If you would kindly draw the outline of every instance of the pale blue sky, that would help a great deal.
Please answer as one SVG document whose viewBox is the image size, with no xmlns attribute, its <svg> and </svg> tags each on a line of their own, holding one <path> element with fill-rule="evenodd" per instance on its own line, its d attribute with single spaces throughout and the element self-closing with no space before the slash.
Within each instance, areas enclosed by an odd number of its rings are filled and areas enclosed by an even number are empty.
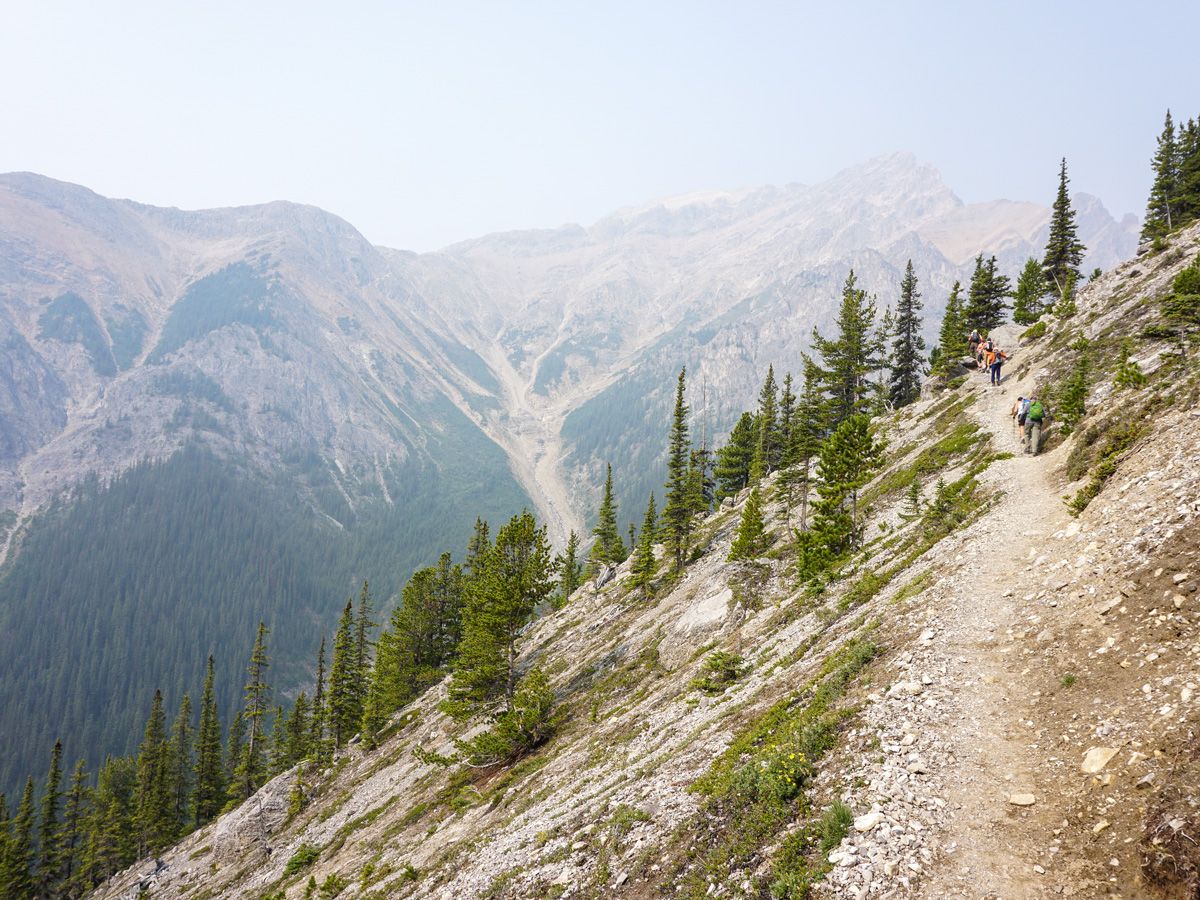
<svg viewBox="0 0 1200 900">
<path fill-rule="evenodd" d="M 1067 155 L 1075 189 L 1099 194 L 1114 213 L 1142 211 L 1154 141 L 1166 106 L 1185 116 L 1200 114 L 1200 67 L 1186 48 L 1200 28 L 1200 2 L 1136 4 L 1099 2 L 978 3 L 324 2 L 71 2 L 9 0 L 0 25 L 0 171 L 30 170 L 153 204 L 191 208 L 287 199 L 317 204 L 346 218 L 377 244 L 424 250 L 493 230 L 591 221 L 620 206 L 674 193 L 795 181 L 813 182 L 873 155 L 907 149 L 936 166 L 963 199 L 1052 199 L 1058 157 Z"/>
</svg>

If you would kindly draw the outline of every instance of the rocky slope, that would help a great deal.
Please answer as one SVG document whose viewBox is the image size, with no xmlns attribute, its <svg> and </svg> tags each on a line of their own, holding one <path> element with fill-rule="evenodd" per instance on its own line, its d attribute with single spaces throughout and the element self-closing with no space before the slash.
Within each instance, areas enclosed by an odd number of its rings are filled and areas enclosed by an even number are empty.
<svg viewBox="0 0 1200 900">
<path fill-rule="evenodd" d="M 886 302 L 910 256 L 922 280 L 930 329 L 952 279 L 966 276 L 975 252 L 997 253 L 1010 271 L 1043 243 L 1047 209 L 1023 203 L 963 204 L 930 168 L 903 154 L 868 162 L 821 184 L 682 197 L 619 212 L 593 226 L 493 235 L 423 256 L 376 248 L 337 216 L 295 203 L 201 212 L 153 208 L 29 174 L 0 176 L 0 476 L 0 556 L 11 564 L 0 578 L 0 731 L 16 735 L 0 757 L 0 787 L 14 788 L 60 735 L 93 756 L 133 750 L 144 700 L 159 686 L 174 697 L 198 687 L 205 651 L 185 661 L 166 646 L 193 628 L 215 649 L 228 712 L 236 698 L 240 661 L 258 618 L 274 630 L 280 692 L 291 692 L 346 595 L 369 578 L 385 604 L 411 569 L 464 544 L 475 516 L 498 520 L 531 501 L 559 544 L 594 509 L 604 461 L 614 463 L 623 526 L 661 482 L 661 423 L 679 365 L 690 367 L 698 430 L 710 445 L 754 395 L 768 360 L 794 370 L 813 324 L 827 325 L 849 266 Z M 211 453 L 226 472 L 221 498 L 269 495 L 258 534 L 279 548 L 198 560 L 188 549 L 207 544 L 247 547 L 246 537 L 217 531 L 230 517 L 182 509 L 162 529 L 177 540 L 154 551 L 112 522 L 168 506 L 168 491 L 150 492 L 141 464 L 178 462 L 184 448 Z M 1132 252 L 1134 227 L 1080 196 L 1082 237 L 1095 248 L 1086 264 L 1108 267 Z M 66 490 L 128 472 L 140 504 L 107 519 Z M 94 632 L 108 628 L 109 646 L 141 646 L 147 622 L 163 623 L 164 639 L 151 641 L 139 675 L 91 647 Z M 47 663 L 43 684 L 77 684 L 56 694 L 57 710 L 44 710 L 28 686 L 29 659 Z M 181 577 L 149 590 L 154 573 L 224 569 L 240 568 L 220 584 Z M 297 578 L 295 561 L 315 541 L 334 558 Z M 98 685 L 106 715 L 86 717 L 81 697 Z M 103 555 L 85 530 L 115 534 Z M 42 556 L 22 568 L 17 550 L 36 545 Z M 57 661 L 79 657 L 95 668 L 69 672 Z M 298 583 L 285 590 L 273 573 L 282 569 Z M 114 584 L 135 586 L 116 599 Z"/>
<path fill-rule="evenodd" d="M 1161 326 L 1157 305 L 1177 271 L 1200 254 L 1200 225 L 1175 238 L 1167 251 L 1122 265 L 1082 291 L 1076 316 L 1022 339 L 1013 328 L 1000 333 L 1013 355 L 1004 385 L 991 389 L 978 374 L 930 388 L 921 402 L 876 423 L 889 442 L 888 465 L 863 491 L 870 518 L 866 549 L 819 589 L 797 585 L 783 491 L 771 481 L 767 508 L 776 546 L 749 564 L 725 562 L 739 507 L 726 505 L 699 526 L 700 555 L 681 580 L 648 599 L 631 589 L 625 569 L 604 585 L 587 584 L 563 609 L 539 619 L 525 634 L 523 664 L 543 666 L 570 716 L 551 742 L 510 769 L 449 771 L 425 763 L 415 748 L 445 752 L 462 729 L 438 710 L 443 684 L 400 713 L 379 749 L 352 747 L 325 773 L 306 773 L 312 796 L 303 811 L 289 816 L 287 799 L 299 771 L 282 774 L 246 803 L 153 862 L 143 861 L 98 890 L 97 897 L 302 897 L 313 883 L 329 897 L 800 896 L 808 883 L 833 897 L 1182 895 L 1197 888 L 1197 685 L 1200 680 L 1200 467 L 1200 375 L 1194 351 Z M 1059 391 L 1084 334 L 1095 365 L 1086 416 L 1070 436 L 1056 423 L 1039 457 L 1021 454 L 1007 412 L 1018 393 Z M 1117 349 L 1128 338 L 1148 383 L 1137 389 L 1114 385 Z M 914 480 L 924 500 L 918 512 L 905 499 Z"/>
</svg>

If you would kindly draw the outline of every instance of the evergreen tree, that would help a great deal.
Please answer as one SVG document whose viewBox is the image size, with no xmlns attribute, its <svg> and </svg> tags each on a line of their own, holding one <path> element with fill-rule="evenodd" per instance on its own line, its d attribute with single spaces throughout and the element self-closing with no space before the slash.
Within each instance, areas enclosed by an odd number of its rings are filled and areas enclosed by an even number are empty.
<svg viewBox="0 0 1200 900">
<path fill-rule="evenodd" d="M 465 560 L 463 566 L 464 570 L 469 577 L 476 575 L 490 546 L 489 524 L 481 518 L 477 518 L 472 536 L 468 544 Z"/>
<path fill-rule="evenodd" d="M 128 865 L 136 858 L 136 845 L 133 824 L 136 810 L 135 791 L 138 776 L 136 760 L 128 757 L 108 757 L 100 768 L 97 780 L 91 819 L 88 828 L 88 842 L 84 857 L 82 879 L 89 885 L 94 885 Z"/>
<path fill-rule="evenodd" d="M 1089 342 L 1081 334 L 1078 339 L 1070 345 L 1074 360 L 1072 369 L 1057 399 L 1057 414 L 1062 423 L 1064 432 L 1069 434 L 1082 419 L 1086 413 L 1086 400 L 1090 387 L 1090 365 Z"/>
<path fill-rule="evenodd" d="M 675 403 L 668 446 L 667 477 L 663 515 L 663 524 L 668 554 L 673 559 L 675 572 L 682 571 L 688 553 L 693 511 L 688 501 L 687 471 L 690 447 L 687 418 L 688 408 L 684 400 L 686 372 L 686 367 L 680 371 L 677 381 Z"/>
<path fill-rule="evenodd" d="M 1074 211 L 1071 205 L 1068 189 L 1069 178 L 1065 158 L 1061 162 L 1058 191 L 1052 209 L 1049 236 L 1042 265 L 1047 291 L 1061 295 L 1067 285 L 1068 277 L 1073 274 L 1077 280 L 1080 275 L 1080 267 L 1085 251 L 1084 245 L 1079 241 Z"/>
<path fill-rule="evenodd" d="M 439 680 L 455 652 L 460 639 L 464 593 L 473 590 L 479 579 L 465 579 L 460 566 L 452 565 L 450 553 L 443 553 L 438 566 L 416 571 L 403 589 L 402 604 L 392 613 L 388 627 L 380 637 L 365 716 L 367 734 L 373 740 L 392 714 Z M 479 562 L 480 579 L 486 557 Z"/>
<path fill-rule="evenodd" d="M 199 827 L 217 816 L 225 802 L 226 792 L 225 770 L 222 761 L 221 728 L 214 690 L 214 659 L 209 655 L 200 708 L 199 724 L 196 737 L 194 793 L 192 802 L 195 826 Z"/>
<path fill-rule="evenodd" d="M 703 448 L 695 448 L 690 452 L 686 480 L 687 487 L 686 491 L 687 505 L 692 517 L 706 515 L 711 507 L 714 488 L 714 483 L 710 474 L 711 467 L 709 452 Z"/>
<path fill-rule="evenodd" d="M 353 604 L 351 600 L 347 600 L 335 634 L 329 681 L 329 732 L 335 750 L 344 746 L 357 732 L 363 713 L 360 697 L 359 682 L 360 674 L 357 657 L 354 625 Z"/>
<path fill-rule="evenodd" d="M 751 468 L 751 480 L 756 481 L 778 468 L 782 453 L 779 437 L 777 387 L 773 369 L 773 365 L 769 365 L 768 372 L 760 391 L 756 421 L 758 433 L 754 457 Z"/>
<path fill-rule="evenodd" d="M 189 695 L 185 693 L 173 724 L 167 750 L 168 774 L 171 797 L 171 840 L 176 839 L 186 831 L 188 823 L 192 820 L 190 805 L 193 792 L 193 778 L 195 763 L 193 752 L 194 739 L 192 721 L 192 707 Z"/>
<path fill-rule="evenodd" d="M 792 431 L 794 424 L 796 397 L 794 391 L 794 381 L 791 372 L 787 372 L 784 377 L 779 406 L 779 436 L 780 446 L 778 466 L 783 467 L 792 438 Z"/>
<path fill-rule="evenodd" d="M 966 353 L 968 332 L 961 297 L 961 284 L 956 280 L 948 298 L 939 334 L 938 345 L 934 353 L 936 358 L 932 359 L 934 371 L 943 374 L 949 372 L 956 361 Z"/>
<path fill-rule="evenodd" d="M 737 534 L 728 557 L 729 561 L 749 559 L 759 556 L 766 548 L 768 540 L 763 517 L 759 487 L 752 488 L 744 505 Z"/>
<path fill-rule="evenodd" d="M 747 486 L 750 478 L 750 470 L 757 443 L 758 430 L 753 415 L 745 411 L 735 425 L 726 444 L 717 451 L 714 472 L 716 483 L 716 497 L 718 501 L 725 497 L 734 495 Z"/>
<path fill-rule="evenodd" d="M 168 845 L 173 837 L 171 825 L 172 799 L 165 718 L 161 691 L 156 690 L 137 756 L 134 823 L 137 850 L 139 855 L 154 851 Z"/>
<path fill-rule="evenodd" d="M 355 618 L 355 654 L 358 671 L 357 685 L 360 693 L 359 700 L 360 709 L 365 702 L 365 694 L 371 667 L 371 655 L 373 650 L 372 631 L 379 626 L 372 618 L 374 610 L 368 582 L 364 580 L 361 590 Z"/>
<path fill-rule="evenodd" d="M 265 782 L 268 771 L 266 728 L 265 717 L 270 704 L 271 690 L 266 679 L 266 673 L 269 666 L 265 636 L 270 632 L 260 620 L 247 669 L 247 680 L 244 688 L 242 718 L 245 734 L 241 755 L 235 770 L 234 797 L 240 800 L 248 798 Z"/>
<path fill-rule="evenodd" d="M 1156 151 L 1152 160 L 1153 180 L 1141 233 L 1142 240 L 1162 237 L 1172 231 L 1178 216 L 1174 216 L 1180 192 L 1180 148 L 1176 140 L 1175 126 L 1169 108 L 1166 113 L 1163 129 L 1157 140 Z"/>
<path fill-rule="evenodd" d="M 318 654 L 317 669 L 312 710 L 309 751 L 314 761 L 320 766 L 327 765 L 330 760 L 330 752 L 328 742 L 328 701 L 326 697 L 326 665 L 326 637 L 322 635 Z M 486 523 L 484 523 L 484 532 L 486 537 Z"/>
<path fill-rule="evenodd" d="M 9 868 L 9 854 L 11 841 L 10 834 L 10 819 L 6 796 L 3 792 L 0 792 L 0 891 L 6 890 L 8 884 Z M 7 894 L 0 894 L 1 897 Z"/>
<path fill-rule="evenodd" d="M 1039 320 L 1044 310 L 1042 298 L 1047 294 L 1043 276 L 1042 267 L 1036 259 L 1028 258 L 1019 276 L 1014 296 L 1013 313 L 1013 321 L 1019 325 L 1031 325 Z"/>
<path fill-rule="evenodd" d="M 894 363 L 892 345 L 896 335 L 897 319 L 890 306 L 884 308 L 876 334 L 876 341 L 879 351 L 875 359 L 877 376 L 874 401 L 871 411 L 871 415 L 881 415 L 887 412 L 891 403 L 890 392 L 888 387 Z"/>
<path fill-rule="evenodd" d="M 579 560 L 580 539 L 575 531 L 571 529 L 564 552 L 558 559 L 556 566 L 559 577 L 558 606 L 565 604 L 578 588 L 582 582 L 583 576 L 583 567 Z"/>
<path fill-rule="evenodd" d="M 631 570 L 635 585 L 642 590 L 645 595 L 650 596 L 652 582 L 657 569 L 657 563 L 653 551 L 654 537 L 657 521 L 657 511 L 653 491 L 649 497 L 648 504 L 644 515 L 640 540 L 636 548 Z"/>
<path fill-rule="evenodd" d="M 274 777 L 290 768 L 287 716 L 282 706 L 276 705 L 274 709 L 269 740 L 270 747 L 268 768 L 270 777 Z"/>
<path fill-rule="evenodd" d="M 786 500 L 790 517 L 793 489 L 799 489 L 800 521 L 800 531 L 807 529 L 808 500 L 811 482 L 812 462 L 818 451 L 825 432 L 825 403 L 821 390 L 822 373 L 806 354 L 803 358 L 803 383 L 795 414 L 787 461 L 782 482 L 787 494 Z"/>
<path fill-rule="evenodd" d="M 965 311 L 965 320 L 968 328 L 987 332 L 1003 324 L 1007 307 L 1006 299 L 1010 293 L 1010 278 L 997 273 L 997 260 L 994 255 L 985 261 L 981 253 L 976 258 Z"/>
<path fill-rule="evenodd" d="M 628 555 L 621 537 L 617 523 L 617 505 L 613 493 L 612 470 L 610 463 L 606 467 L 606 479 L 596 527 L 593 532 L 595 539 L 590 555 L 591 565 L 590 573 L 594 576 L 603 565 L 619 565 Z"/>
<path fill-rule="evenodd" d="M 307 692 L 302 691 L 297 697 L 286 720 L 286 737 L 288 768 L 305 759 L 309 754 L 310 727 L 309 704 Z"/>
<path fill-rule="evenodd" d="M 874 300 L 858 287 L 855 273 L 851 270 L 844 285 L 837 323 L 838 335 L 836 339 L 825 339 L 814 327 L 813 346 L 821 358 L 822 382 L 829 397 L 828 414 L 830 425 L 835 427 L 851 415 L 872 411 L 876 389 L 867 376 L 877 368 L 876 362 L 879 352 L 874 334 L 875 308 Z"/>
<path fill-rule="evenodd" d="M 920 297 L 911 258 L 907 264 L 905 274 L 901 284 L 900 297 L 897 308 L 892 352 L 890 388 L 890 400 L 893 407 L 900 408 L 918 399 L 920 395 L 920 380 L 924 370 L 923 364 L 925 345 L 921 336 Z"/>
<path fill-rule="evenodd" d="M 26 782 L 22 798 L 13 819 L 6 854 L 4 871 L 0 875 L 0 888 L 4 889 L 3 897 L 23 900 L 37 896 L 34 875 L 35 856 L 33 843 L 34 813 L 34 781 L 30 776 Z"/>
<path fill-rule="evenodd" d="M 239 793 L 239 783 L 238 768 L 244 754 L 246 731 L 246 724 L 243 709 L 238 709 L 232 720 L 226 737 L 225 760 L 225 781 L 227 785 L 227 799 L 239 803 L 243 798 Z"/>
<path fill-rule="evenodd" d="M 538 605 L 546 600 L 553 587 L 551 554 L 544 527 L 539 528 L 532 514 L 525 511 L 510 520 L 499 532 L 495 544 L 487 554 L 479 580 L 468 593 L 463 618 L 463 636 L 459 648 L 451 689 L 452 699 L 469 706 L 487 702 L 502 694 L 507 709 L 511 707 L 516 680 L 517 643 L 520 632 L 529 621 Z"/>
<path fill-rule="evenodd" d="M 1133 350 L 1132 339 L 1126 338 L 1121 343 L 1117 370 L 1114 376 L 1114 386 L 1119 389 L 1131 388 L 1136 389 L 1143 387 L 1146 382 L 1146 377 L 1136 360 L 1132 358 Z"/>
<path fill-rule="evenodd" d="M 85 845 L 91 798 L 85 761 L 81 759 L 76 763 L 65 799 L 62 825 L 59 842 L 61 854 L 61 865 L 59 871 L 59 880 L 64 896 L 80 896 L 86 887 L 81 879 L 82 857 Z"/>
<path fill-rule="evenodd" d="M 883 446 L 872 437 L 867 416 L 859 414 L 843 421 L 822 446 L 817 471 L 819 476 L 818 495 L 812 529 L 803 535 L 801 569 L 807 575 L 813 575 L 830 562 L 859 547 L 861 540 L 858 492 L 870 479 L 881 462 Z"/>
<path fill-rule="evenodd" d="M 41 859 L 39 882 L 46 887 L 57 885 L 61 881 L 62 849 L 60 844 L 61 836 L 61 825 L 59 821 L 59 812 L 62 799 L 62 748 L 61 741 L 56 741 L 52 751 L 51 762 L 42 799 L 38 833 L 38 843 Z"/>
<path fill-rule="evenodd" d="M 1178 187 L 1175 214 L 1172 220 L 1176 228 L 1183 227 L 1200 218 L 1200 121 L 1189 119 L 1185 126 L 1181 127 L 1178 144 L 1179 163 L 1178 168 Z"/>
</svg>

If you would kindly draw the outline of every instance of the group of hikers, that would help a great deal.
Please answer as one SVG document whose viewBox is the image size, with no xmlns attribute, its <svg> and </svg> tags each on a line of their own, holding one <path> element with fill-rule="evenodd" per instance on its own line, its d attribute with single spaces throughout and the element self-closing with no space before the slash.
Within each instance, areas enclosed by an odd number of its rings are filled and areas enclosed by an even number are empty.
<svg viewBox="0 0 1200 900">
<path fill-rule="evenodd" d="M 1025 454 L 1037 455 L 1040 448 L 1042 428 L 1048 417 L 1048 411 L 1044 402 L 1034 395 L 1017 397 L 1009 414 L 1014 423 Z M 990 373 L 990 386 L 999 386 L 1001 382 L 1001 367 L 1009 357 L 991 337 L 984 338 L 977 330 L 973 330 L 968 339 L 968 351 L 979 369 Z"/>
<path fill-rule="evenodd" d="M 999 386 L 1001 382 L 1001 367 L 1008 358 L 1008 354 L 999 348 L 991 337 L 983 338 L 977 330 L 973 330 L 968 340 L 969 355 L 974 358 L 979 369 L 990 373 L 990 385 Z"/>
</svg>

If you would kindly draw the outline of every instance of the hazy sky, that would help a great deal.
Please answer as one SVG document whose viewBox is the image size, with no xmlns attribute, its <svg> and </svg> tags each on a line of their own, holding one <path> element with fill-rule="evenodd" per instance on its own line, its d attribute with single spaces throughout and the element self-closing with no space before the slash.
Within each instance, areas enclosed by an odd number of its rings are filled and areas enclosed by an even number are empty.
<svg viewBox="0 0 1200 900">
<path fill-rule="evenodd" d="M 966 3 L 446 2 L 107 2 L 8 0 L 0 27 L 0 171 L 30 170 L 143 202 L 191 208 L 287 199 L 317 204 L 346 218 L 375 243 L 424 250 L 492 230 L 592 221 L 613 209 L 672 193 L 821 179 L 848 165 L 894 150 L 910 150 L 937 167 L 963 199 L 1052 199 L 1059 156 L 1068 157 L 1074 188 L 1098 194 L 1115 213 L 1143 210 L 1155 137 L 1167 107 L 1184 116 L 1200 114 L 1200 64 L 1183 47 L 1200 25 L 1200 2 L 1136 4 L 1097 2 Z"/>
</svg>

